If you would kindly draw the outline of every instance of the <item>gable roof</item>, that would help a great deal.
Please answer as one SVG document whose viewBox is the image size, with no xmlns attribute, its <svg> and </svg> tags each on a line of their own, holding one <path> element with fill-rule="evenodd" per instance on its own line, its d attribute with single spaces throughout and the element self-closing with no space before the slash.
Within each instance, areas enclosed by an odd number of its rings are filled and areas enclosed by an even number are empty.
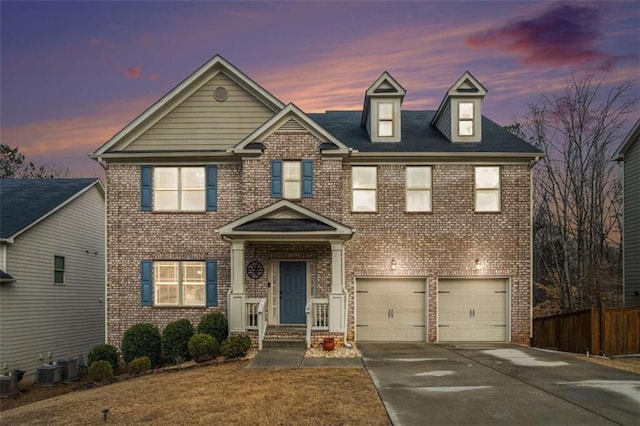
<svg viewBox="0 0 640 426">
<path fill-rule="evenodd" d="M 482 98 L 487 95 L 487 90 L 469 71 L 465 71 L 462 75 L 448 90 L 437 109 L 430 123 L 434 125 L 445 108 L 444 108 L 450 98 L 455 97 L 462 97 Z"/>
<path fill-rule="evenodd" d="M 336 149 L 330 150 L 334 153 L 347 153 L 348 147 L 346 146 L 314 121 L 294 104 L 290 102 L 288 105 L 261 126 L 254 131 L 232 149 L 233 153 L 240 153 L 259 152 L 260 148 L 257 143 L 261 142 L 274 131 L 286 125 L 292 119 L 300 126 L 311 133 L 323 142 L 333 145 Z M 329 148 L 325 146 L 324 149 Z"/>
<path fill-rule="evenodd" d="M 524 156 L 533 157 L 543 155 L 542 151 L 506 130 L 496 123 L 483 116 L 482 121 L 482 137 L 481 142 L 467 143 L 452 143 L 436 128 L 429 124 L 436 111 L 409 111 L 403 110 L 401 123 L 402 129 L 402 138 L 400 142 L 386 143 L 380 142 L 372 143 L 366 130 L 360 126 L 360 119 L 361 113 L 357 111 L 328 111 L 324 113 L 308 114 L 311 118 L 356 152 L 354 155 L 373 153 L 387 154 L 392 153 L 419 153 L 439 155 L 447 155 L 458 154 L 467 155 L 500 154 L 520 154 Z"/>
<path fill-rule="evenodd" d="M 618 161 L 623 161 L 625 155 L 634 144 L 637 143 L 640 138 L 640 119 L 638 119 L 621 144 L 617 151 L 614 159 Z"/>
<path fill-rule="evenodd" d="M 364 128 L 369 117 L 370 99 L 372 96 L 377 97 L 387 97 L 400 98 L 401 105 L 407 90 L 387 71 L 384 71 L 365 92 L 363 109 L 361 119 L 361 126 Z"/>
<path fill-rule="evenodd" d="M 315 239 L 350 239 L 355 231 L 351 228 L 339 223 L 291 201 L 284 199 L 240 218 L 221 227 L 216 230 L 221 236 L 271 240 L 280 238 L 293 239 L 298 238 L 308 241 Z"/>
<path fill-rule="evenodd" d="M 162 115 L 162 110 L 191 89 L 194 86 L 198 84 L 207 73 L 211 73 L 216 69 L 222 70 L 226 75 L 252 94 L 259 100 L 276 113 L 285 106 L 282 102 L 221 56 L 217 54 L 200 67 L 121 130 L 117 133 L 108 141 L 88 156 L 94 158 L 98 158 L 102 154 L 108 151 L 123 141 L 140 126 L 150 121 L 157 121 L 170 110 L 165 111 Z"/>
<path fill-rule="evenodd" d="M 12 242 L 13 238 L 30 228 L 67 204 L 97 184 L 104 194 L 104 189 L 98 178 L 78 178 L 76 179 L 0 179 L 0 240 Z"/>
</svg>

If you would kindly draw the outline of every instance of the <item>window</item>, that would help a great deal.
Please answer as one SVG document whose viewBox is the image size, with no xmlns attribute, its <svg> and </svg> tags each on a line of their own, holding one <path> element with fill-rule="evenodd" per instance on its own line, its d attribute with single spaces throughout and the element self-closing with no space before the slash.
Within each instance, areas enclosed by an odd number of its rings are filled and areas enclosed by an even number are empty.
<svg viewBox="0 0 640 426">
<path fill-rule="evenodd" d="M 500 167 L 495 166 L 491 167 L 475 167 L 475 212 L 499 212 L 501 207 L 500 194 Z"/>
<path fill-rule="evenodd" d="M 366 167 L 352 167 L 352 187 L 353 191 L 352 210 L 358 212 L 367 212 L 376 211 L 377 200 L 376 199 L 377 175 L 377 170 L 375 166 L 370 166 Z"/>
<path fill-rule="evenodd" d="M 431 211 L 431 167 L 425 166 L 416 167 L 412 166 L 410 167 L 406 167 L 406 212 L 426 212 Z"/>
<path fill-rule="evenodd" d="M 459 136 L 473 136 L 474 132 L 474 106 L 473 102 L 460 102 L 458 105 L 458 112 Z"/>
<path fill-rule="evenodd" d="M 378 103 L 378 137 L 393 137 L 393 117 L 394 113 L 393 108 L 393 103 Z"/>
<path fill-rule="evenodd" d="M 205 211 L 205 167 L 156 167 L 154 170 L 154 210 L 159 211 Z"/>
<path fill-rule="evenodd" d="M 65 258 L 62 256 L 54 256 L 54 284 L 60 285 L 65 284 Z"/>
<path fill-rule="evenodd" d="M 301 198 L 301 163 L 298 161 L 283 161 L 283 167 L 284 171 L 283 176 L 284 181 L 283 186 L 283 197 L 290 199 L 297 199 Z"/>
<path fill-rule="evenodd" d="M 180 262 L 161 261 L 153 263 L 155 267 L 154 274 L 155 305 L 162 306 L 205 306 L 205 263 L 188 261 Z"/>
</svg>

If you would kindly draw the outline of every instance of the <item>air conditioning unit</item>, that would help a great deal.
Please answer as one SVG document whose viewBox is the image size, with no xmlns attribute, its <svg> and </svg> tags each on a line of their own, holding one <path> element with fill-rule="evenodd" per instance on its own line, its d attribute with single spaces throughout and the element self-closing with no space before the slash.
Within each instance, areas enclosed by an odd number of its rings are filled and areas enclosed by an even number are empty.
<svg viewBox="0 0 640 426">
<path fill-rule="evenodd" d="M 67 382 L 79 379 L 78 378 L 78 358 L 65 358 L 57 360 L 57 364 L 62 367 L 62 381 Z"/>
<path fill-rule="evenodd" d="M 37 384 L 41 386 L 53 386 L 62 380 L 62 368 L 60 365 L 52 364 L 45 364 L 37 369 Z"/>
<path fill-rule="evenodd" d="M 15 395 L 17 392 L 17 382 L 15 376 L 6 376 L 2 375 L 0 378 L 0 397 L 3 398 L 9 397 Z"/>
</svg>

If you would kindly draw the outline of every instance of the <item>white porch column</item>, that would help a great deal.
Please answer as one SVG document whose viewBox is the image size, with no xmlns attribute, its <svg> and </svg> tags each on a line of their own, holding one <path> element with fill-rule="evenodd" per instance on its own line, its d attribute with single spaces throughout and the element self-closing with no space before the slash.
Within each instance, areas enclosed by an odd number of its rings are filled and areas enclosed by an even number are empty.
<svg viewBox="0 0 640 426">
<path fill-rule="evenodd" d="M 329 332 L 344 332 L 346 325 L 346 297 L 343 290 L 343 278 L 344 274 L 343 253 L 343 241 L 339 240 L 331 240 L 331 293 L 329 299 Z"/>
<path fill-rule="evenodd" d="M 244 254 L 245 240 L 233 240 L 231 250 L 231 291 L 229 303 L 229 328 L 231 332 L 242 332 L 246 331 L 246 327 L 245 320 L 246 316 L 245 309 L 244 274 Z"/>
</svg>

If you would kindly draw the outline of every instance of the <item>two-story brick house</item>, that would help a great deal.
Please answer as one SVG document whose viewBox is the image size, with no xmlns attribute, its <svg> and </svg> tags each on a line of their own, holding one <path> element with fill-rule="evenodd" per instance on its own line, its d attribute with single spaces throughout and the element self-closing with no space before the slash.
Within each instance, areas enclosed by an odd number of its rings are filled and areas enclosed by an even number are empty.
<svg viewBox="0 0 640 426">
<path fill-rule="evenodd" d="M 402 111 L 405 89 L 386 71 L 366 90 L 363 111 L 329 111 L 323 114 L 306 114 L 293 104 L 285 105 L 220 56 L 216 55 L 91 155 L 105 167 L 107 176 L 107 284 L 108 341 L 118 346 L 125 329 L 138 322 L 152 322 L 161 327 L 178 318 L 188 318 L 195 322 L 210 309 L 227 313 L 231 332 L 250 332 L 257 338 L 258 325 L 268 324 L 267 333 L 307 329 L 313 341 L 329 335 L 350 341 L 505 341 L 529 343 L 531 314 L 531 168 L 542 153 L 480 114 L 486 90 L 469 72 L 457 79 L 436 111 Z"/>
</svg>

